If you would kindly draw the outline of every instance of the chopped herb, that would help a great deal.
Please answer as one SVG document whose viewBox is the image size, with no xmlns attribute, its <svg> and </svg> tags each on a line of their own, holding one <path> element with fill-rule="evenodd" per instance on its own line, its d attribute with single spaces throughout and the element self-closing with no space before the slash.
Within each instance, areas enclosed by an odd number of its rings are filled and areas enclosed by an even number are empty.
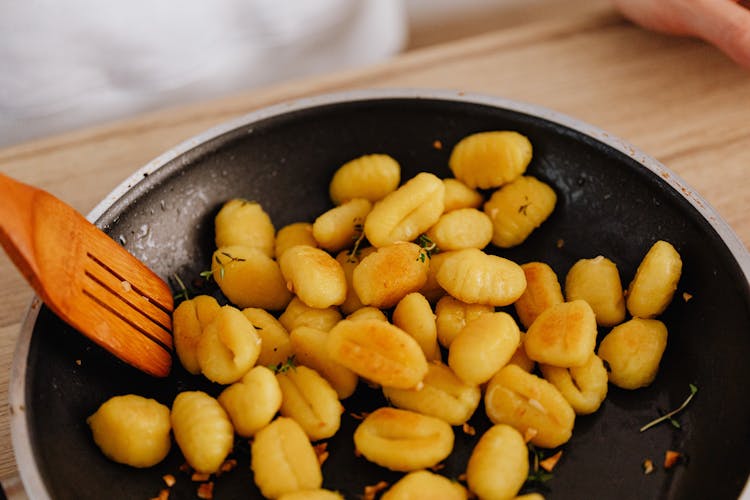
<svg viewBox="0 0 750 500">
<path fill-rule="evenodd" d="M 362 218 L 357 218 L 353 221 L 355 222 L 354 227 L 355 235 L 353 236 L 354 240 L 354 244 L 352 248 L 349 253 L 348 261 L 354 263 L 356 262 L 356 256 L 360 250 L 360 246 L 365 236 L 364 232 L 364 228 L 362 222 L 357 222 Z"/>
<path fill-rule="evenodd" d="M 211 280 L 213 276 L 213 272 L 211 270 L 207 270 L 199 273 L 199 276 L 204 279 L 208 281 L 210 281 Z"/>
<path fill-rule="evenodd" d="M 439 252 L 439 250 L 436 243 L 429 238 L 426 234 L 422 234 L 417 238 L 416 242 L 422 249 L 416 259 L 424 263 L 426 259 L 431 258 L 432 254 Z"/>
<path fill-rule="evenodd" d="M 680 428 L 680 424 L 673 417 L 678 413 L 685 409 L 699 389 L 694 384 L 689 384 L 690 392 L 689 396 L 685 400 L 677 409 L 667 413 L 656 419 L 648 423 L 639 429 L 640 433 L 650 428 L 655 426 L 664 421 L 668 421 L 677 428 Z"/>
<path fill-rule="evenodd" d="M 281 362 L 275 365 L 270 365 L 269 368 L 276 373 L 284 373 L 290 370 L 290 369 L 294 370 L 296 368 L 295 355 L 293 354 L 287 358 L 284 362 Z"/>
<path fill-rule="evenodd" d="M 190 300 L 189 294 L 187 289 L 185 285 L 178 275 L 175 273 L 173 276 L 180 290 L 174 294 L 174 300 Z"/>
<path fill-rule="evenodd" d="M 540 464 L 547 458 L 545 451 L 539 449 L 535 446 L 529 443 L 528 447 L 530 456 L 530 463 L 529 473 L 525 483 L 544 483 L 553 478 L 553 474 L 544 469 Z"/>
</svg>

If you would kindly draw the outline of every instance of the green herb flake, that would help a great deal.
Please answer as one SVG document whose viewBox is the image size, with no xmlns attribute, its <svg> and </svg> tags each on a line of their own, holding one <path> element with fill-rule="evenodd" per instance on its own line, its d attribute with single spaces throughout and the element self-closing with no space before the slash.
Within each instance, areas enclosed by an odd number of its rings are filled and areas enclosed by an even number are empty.
<svg viewBox="0 0 750 500">
<path fill-rule="evenodd" d="M 690 393 L 683 403 L 677 408 L 651 421 L 639 429 L 640 433 L 663 422 L 668 421 L 676 428 L 680 429 L 681 427 L 680 423 L 672 417 L 674 416 L 686 408 L 698 391 L 698 387 L 693 384 L 689 384 Z"/>
</svg>

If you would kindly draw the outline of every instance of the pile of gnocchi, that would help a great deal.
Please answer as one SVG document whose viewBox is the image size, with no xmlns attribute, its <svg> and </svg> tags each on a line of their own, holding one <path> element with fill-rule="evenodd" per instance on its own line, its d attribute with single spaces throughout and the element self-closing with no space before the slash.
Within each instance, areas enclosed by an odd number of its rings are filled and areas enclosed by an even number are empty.
<svg viewBox="0 0 750 500">
<path fill-rule="evenodd" d="M 596 412 L 606 397 L 609 383 L 628 390 L 648 386 L 655 378 L 667 340 L 667 327 L 657 319 L 671 301 L 681 274 L 681 257 L 670 243 L 658 240 L 645 255 L 628 287 L 624 290 L 616 264 L 605 256 L 581 259 L 567 271 L 563 287 L 553 268 L 542 262 L 517 263 L 490 253 L 490 247 L 509 248 L 520 244 L 554 212 L 556 192 L 543 181 L 526 174 L 533 148 L 528 138 L 514 131 L 489 131 L 467 136 L 454 146 L 448 164 L 455 178 L 442 179 L 425 171 L 402 183 L 400 164 L 387 154 L 371 154 L 354 159 L 337 169 L 328 188 L 333 207 L 315 219 L 276 228 L 261 204 L 239 199 L 228 200 L 216 215 L 211 274 L 229 304 L 204 294 L 180 303 L 173 316 L 175 351 L 184 369 L 225 387 L 216 398 L 202 391 L 180 392 L 170 406 L 132 394 L 110 398 L 88 420 L 96 444 L 113 461 L 145 468 L 164 460 L 174 439 L 191 468 L 206 475 L 218 472 L 232 451 L 236 436 L 250 440 L 252 478 L 264 497 L 275 499 L 342 499 L 341 494 L 323 489 L 320 459 L 313 444 L 338 434 L 346 401 L 363 384 L 381 390 L 389 404 L 363 416 L 352 437 L 357 453 L 377 466 L 405 473 L 379 497 L 386 500 L 422 498 L 465 499 L 472 495 L 482 499 L 541 498 L 537 493 L 517 497 L 529 474 L 529 446 L 558 449 L 572 437 L 576 416 Z M 453 451 L 455 427 L 465 426 L 482 402 L 492 426 L 480 436 L 459 482 L 434 472 Z M 597 343 L 599 326 L 610 331 Z"/>
</svg>

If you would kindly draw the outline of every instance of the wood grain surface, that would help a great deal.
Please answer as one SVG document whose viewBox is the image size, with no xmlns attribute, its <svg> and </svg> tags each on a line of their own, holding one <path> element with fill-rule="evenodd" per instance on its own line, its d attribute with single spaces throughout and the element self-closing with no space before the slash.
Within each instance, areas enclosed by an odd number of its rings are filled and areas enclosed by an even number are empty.
<svg viewBox="0 0 750 500">
<path fill-rule="evenodd" d="M 406 53 L 383 65 L 258 89 L 218 100 L 156 112 L 133 119 L 0 150 L 0 171 L 17 179 L 44 188 L 85 214 L 132 172 L 171 147 L 216 124 L 270 104 L 315 94 L 350 89 L 395 87 L 452 89 L 493 95 L 537 104 L 578 118 L 622 138 L 664 163 L 703 196 L 733 228 L 745 245 L 750 245 L 750 78 L 750 72 L 739 68 L 714 48 L 695 40 L 663 36 L 638 29 L 606 8 L 600 8 L 500 30 Z M 0 288 L 0 399 L 6 402 L 10 368 L 20 325 L 33 293 L 4 254 L 0 256 L 0 273 L 4 286 Z M 16 472 L 8 428 L 7 402 L 0 407 L 0 479 Z"/>
</svg>

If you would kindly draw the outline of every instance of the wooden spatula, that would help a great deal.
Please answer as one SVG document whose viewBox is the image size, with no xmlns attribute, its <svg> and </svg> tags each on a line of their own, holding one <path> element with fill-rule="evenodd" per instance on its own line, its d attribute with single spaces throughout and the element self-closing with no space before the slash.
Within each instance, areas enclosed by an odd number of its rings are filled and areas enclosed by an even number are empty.
<svg viewBox="0 0 750 500">
<path fill-rule="evenodd" d="M 159 377 L 169 375 L 172 359 L 171 313 L 173 309 L 172 292 L 166 283 L 137 259 L 72 208 L 45 191 L 21 183 L 0 174 L 0 242 L 11 259 L 47 306 L 64 321 L 119 358 L 144 372 Z"/>
</svg>

